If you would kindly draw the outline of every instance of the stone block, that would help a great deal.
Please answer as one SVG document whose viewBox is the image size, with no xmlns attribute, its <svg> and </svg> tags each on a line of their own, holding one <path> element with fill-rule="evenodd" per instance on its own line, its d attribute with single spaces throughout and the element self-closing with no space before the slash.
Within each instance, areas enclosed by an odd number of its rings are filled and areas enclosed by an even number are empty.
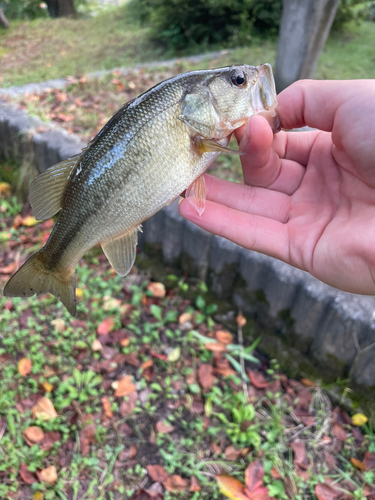
<svg viewBox="0 0 375 500">
<path fill-rule="evenodd" d="M 39 172 L 43 172 L 53 165 L 67 158 L 80 153 L 85 146 L 85 144 L 76 136 L 69 134 L 63 130 L 59 129 L 51 129 L 41 133 L 35 134 L 33 139 L 35 156 L 37 165 Z"/>
<path fill-rule="evenodd" d="M 157 247 L 161 246 L 163 241 L 164 219 L 165 215 L 163 209 L 154 215 L 149 219 L 143 223 L 144 243 L 152 246 Z"/>
<path fill-rule="evenodd" d="M 236 277 L 238 264 L 241 250 L 239 246 L 232 242 L 224 238 L 215 235 L 211 238 L 209 258 L 208 283 L 213 292 L 217 294 L 219 298 L 226 300 L 231 299 L 233 291 L 234 282 Z"/>
<path fill-rule="evenodd" d="M 209 257 L 210 242 L 212 235 L 189 221 L 186 220 L 183 238 L 182 269 L 190 275 L 204 281 L 206 280 L 207 276 Z"/>
<path fill-rule="evenodd" d="M 166 264 L 174 266 L 179 264 L 180 262 L 183 249 L 183 238 L 186 220 L 180 215 L 178 209 L 179 201 L 178 199 L 170 205 L 164 208 L 163 211 L 165 215 L 164 222 L 164 228 L 162 245 L 163 255 L 163 259 Z"/>
</svg>

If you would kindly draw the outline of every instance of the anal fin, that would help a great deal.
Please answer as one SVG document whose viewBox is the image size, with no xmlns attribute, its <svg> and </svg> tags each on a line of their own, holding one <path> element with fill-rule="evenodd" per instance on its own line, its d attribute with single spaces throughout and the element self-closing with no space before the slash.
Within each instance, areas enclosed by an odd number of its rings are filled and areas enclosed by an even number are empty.
<svg viewBox="0 0 375 500">
<path fill-rule="evenodd" d="M 41 174 L 36 177 L 31 184 L 29 194 L 29 199 L 32 209 L 34 217 L 38 220 L 48 219 L 57 213 L 61 208 L 63 194 L 69 177 L 81 154 L 78 154 L 51 167 Z"/>
<path fill-rule="evenodd" d="M 116 273 L 122 276 L 126 276 L 130 271 L 135 261 L 136 255 L 136 248 L 138 240 L 137 231 L 142 231 L 141 226 L 136 227 L 126 233 L 115 239 L 101 244 L 103 251 Z"/>
<path fill-rule="evenodd" d="M 186 191 L 185 197 L 190 203 L 197 211 L 200 216 L 202 215 L 205 209 L 206 203 L 205 204 L 206 198 L 206 189 L 205 184 L 204 175 L 201 175 L 190 185 Z"/>
</svg>

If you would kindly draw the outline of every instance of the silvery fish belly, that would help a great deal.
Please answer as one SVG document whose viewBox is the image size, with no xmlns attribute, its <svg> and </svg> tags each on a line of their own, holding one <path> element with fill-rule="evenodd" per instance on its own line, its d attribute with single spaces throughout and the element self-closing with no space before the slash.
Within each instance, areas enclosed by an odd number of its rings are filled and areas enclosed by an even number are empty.
<svg viewBox="0 0 375 500">
<path fill-rule="evenodd" d="M 231 133 L 246 122 L 251 115 L 264 113 L 277 128 L 276 95 L 271 66 L 266 64 L 256 67 L 244 65 L 185 73 L 160 83 L 137 98 L 124 105 L 112 118 L 81 154 L 53 166 L 34 180 L 30 188 L 30 202 L 36 219 L 41 220 L 51 217 L 61 210 L 60 216 L 45 246 L 29 258 L 4 287 L 4 296 L 30 296 L 36 293 L 50 292 L 60 298 L 71 314 L 76 312 L 75 285 L 75 268 L 79 260 L 90 248 L 99 243 L 115 271 L 123 277 L 129 272 L 135 260 L 137 240 L 137 231 L 141 230 L 141 223 L 178 197 L 186 189 L 186 196 L 201 215 L 205 206 L 205 189 L 203 173 L 220 153 L 241 153 L 227 148 Z"/>
</svg>

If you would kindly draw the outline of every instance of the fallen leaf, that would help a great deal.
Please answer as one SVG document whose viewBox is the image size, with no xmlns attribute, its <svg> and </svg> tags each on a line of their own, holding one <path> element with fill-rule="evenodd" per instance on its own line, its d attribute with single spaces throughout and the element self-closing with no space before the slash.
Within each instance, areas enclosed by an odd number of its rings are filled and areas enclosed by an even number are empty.
<svg viewBox="0 0 375 500">
<path fill-rule="evenodd" d="M 164 298 L 166 294 L 166 290 L 164 285 L 163 283 L 155 282 L 150 282 L 148 286 L 147 285 L 147 290 L 151 292 L 155 298 Z"/>
<path fill-rule="evenodd" d="M 65 330 L 66 324 L 65 326 L 65 321 L 61 318 L 57 318 L 51 321 L 51 325 L 55 326 L 54 327 L 54 330 L 59 333 L 63 333 Z"/>
<path fill-rule="evenodd" d="M 256 490 L 262 486 L 265 473 L 262 462 L 258 459 L 250 463 L 247 467 L 245 471 L 245 485 L 250 492 L 252 493 Z"/>
<path fill-rule="evenodd" d="M 366 470 L 366 465 L 364 463 L 357 459 L 353 457 L 350 459 L 351 464 L 359 470 L 364 471 Z"/>
<path fill-rule="evenodd" d="M 40 222 L 41 221 L 37 221 L 34 216 L 30 215 L 31 216 L 26 216 L 26 217 L 22 219 L 22 224 L 25 226 L 30 227 L 34 226 Z"/>
<path fill-rule="evenodd" d="M 27 375 L 31 372 L 32 367 L 32 363 L 30 359 L 26 358 L 23 358 L 19 361 L 18 366 L 18 371 L 22 376 L 26 376 Z"/>
<path fill-rule="evenodd" d="M 273 466 L 270 472 L 271 476 L 275 479 L 281 479 L 281 476 L 275 467 Z"/>
<path fill-rule="evenodd" d="M 175 427 L 170 424 L 166 423 L 162 420 L 156 423 L 155 429 L 157 433 L 168 434 L 172 432 L 173 432 L 174 428 Z"/>
<path fill-rule="evenodd" d="M 215 476 L 220 492 L 227 497 L 233 500 L 249 500 L 249 498 L 244 492 L 244 485 L 238 480 L 230 476 L 226 475 L 217 475 Z"/>
<path fill-rule="evenodd" d="M 27 484 L 33 484 L 37 482 L 37 479 L 33 473 L 29 471 L 27 465 L 23 463 L 21 463 L 20 466 L 19 473 L 23 481 Z"/>
<path fill-rule="evenodd" d="M 22 434 L 27 443 L 31 446 L 33 446 L 33 444 L 37 443 L 43 440 L 44 436 L 44 432 L 43 431 L 40 427 L 34 426 L 30 426 L 24 430 Z"/>
<path fill-rule="evenodd" d="M 371 470 L 375 470 L 375 453 L 374 453 L 367 451 L 364 454 L 363 462 L 366 467 L 366 470 L 370 471 Z"/>
<path fill-rule="evenodd" d="M 80 288 L 76 288 L 76 298 L 78 299 L 82 299 L 83 297 L 83 290 Z"/>
<path fill-rule="evenodd" d="M 147 360 L 141 364 L 140 368 L 143 370 L 147 370 L 146 369 L 153 366 L 153 360 L 151 359 L 149 359 Z"/>
<path fill-rule="evenodd" d="M 10 196 L 11 194 L 11 186 L 9 183 L 5 182 L 0 182 L 0 195 L 5 196 Z"/>
<path fill-rule="evenodd" d="M 31 500 L 43 500 L 44 498 L 44 494 L 42 492 L 38 491 L 36 492 L 32 495 Z"/>
<path fill-rule="evenodd" d="M 306 453 L 305 443 L 303 441 L 296 439 L 298 440 L 293 441 L 290 445 L 294 453 L 294 457 L 293 462 L 294 465 L 297 465 L 303 469 L 307 469 L 309 464 L 309 460 Z"/>
<path fill-rule="evenodd" d="M 181 350 L 180 346 L 177 346 L 168 353 L 167 357 L 167 361 L 171 362 L 175 362 L 179 359 L 181 354 Z"/>
<path fill-rule="evenodd" d="M 104 396 L 101 400 L 105 414 L 108 418 L 112 418 L 113 417 L 113 413 L 111 407 L 111 405 L 109 401 L 107 396 Z"/>
<path fill-rule="evenodd" d="M 179 324 L 183 324 L 184 323 L 189 322 L 191 321 L 193 317 L 192 313 L 187 313 L 185 312 L 180 315 L 178 319 Z"/>
<path fill-rule="evenodd" d="M 13 262 L 7 266 L 1 267 L 0 269 L 0 273 L 3 274 L 12 274 L 15 272 L 17 265 L 16 261 Z"/>
<path fill-rule="evenodd" d="M 135 408 L 138 397 L 138 392 L 134 391 L 127 396 L 126 400 L 122 401 L 122 402 L 119 409 L 121 416 L 124 417 L 132 413 Z"/>
<path fill-rule="evenodd" d="M 224 450 L 225 458 L 227 460 L 236 460 L 241 454 L 241 450 L 237 450 L 231 445 Z"/>
<path fill-rule="evenodd" d="M 96 352 L 102 350 L 103 347 L 101 343 L 98 339 L 94 339 L 91 347 L 92 349 L 92 351 Z"/>
<path fill-rule="evenodd" d="M 205 349 L 215 352 L 225 352 L 227 349 L 226 345 L 220 342 L 212 342 L 204 344 Z"/>
<path fill-rule="evenodd" d="M 367 423 L 368 419 L 364 414 L 360 413 L 357 413 L 353 415 L 351 419 L 353 425 L 357 426 L 361 426 Z"/>
<path fill-rule="evenodd" d="M 255 370 L 248 370 L 248 374 L 251 382 L 256 389 L 263 389 L 267 387 L 268 386 L 268 382 L 263 375 L 259 371 Z"/>
<path fill-rule="evenodd" d="M 200 486 L 196 477 L 195 476 L 191 476 L 190 480 L 190 484 L 189 491 L 192 492 L 196 492 L 201 490 L 201 486 Z"/>
<path fill-rule="evenodd" d="M 333 435 L 339 440 L 343 442 L 346 441 L 347 437 L 347 433 L 341 424 L 334 424 L 331 429 Z"/>
<path fill-rule="evenodd" d="M 85 415 L 82 429 L 79 433 L 80 444 L 81 452 L 82 457 L 86 455 L 90 452 L 90 445 L 96 443 L 96 428 L 95 424 L 91 415 Z"/>
<path fill-rule="evenodd" d="M 164 487 L 168 490 L 168 491 L 176 493 L 181 493 L 185 491 L 188 485 L 188 481 L 182 478 L 181 476 L 177 475 L 173 475 L 169 477 L 163 482 Z"/>
<path fill-rule="evenodd" d="M 99 325 L 96 332 L 100 335 L 107 335 L 114 330 L 115 326 L 115 318 L 111 316 L 105 318 Z"/>
<path fill-rule="evenodd" d="M 342 492 L 338 491 L 328 484 L 324 483 L 325 484 L 319 483 L 315 486 L 315 494 L 317 498 L 317 500 L 336 500 L 342 496 Z"/>
<path fill-rule="evenodd" d="M 52 392 L 53 389 L 53 385 L 51 383 L 47 382 L 43 382 L 42 385 L 42 386 L 46 392 Z"/>
<path fill-rule="evenodd" d="M 198 369 L 197 376 L 198 374 L 198 380 L 203 389 L 207 391 L 207 390 L 211 389 L 215 381 L 215 378 L 213 374 L 213 369 L 212 365 L 206 363 L 202 363 Z"/>
<path fill-rule="evenodd" d="M 215 336 L 218 341 L 224 344 L 231 344 L 233 340 L 233 337 L 231 333 L 226 331 L 222 331 L 220 330 L 215 332 Z"/>
<path fill-rule="evenodd" d="M 270 497 L 269 492 L 267 487 L 260 487 L 253 492 L 251 492 L 245 488 L 245 493 L 247 496 L 249 500 L 277 500 L 273 497 Z"/>
<path fill-rule="evenodd" d="M 146 467 L 148 475 L 150 476 L 153 481 L 161 483 L 167 479 L 169 475 L 167 471 L 160 465 L 149 465 Z"/>
<path fill-rule="evenodd" d="M 38 443 L 40 448 L 41 449 L 45 451 L 49 451 L 52 448 L 55 443 L 61 440 L 61 434 L 58 432 L 52 431 L 48 431 L 44 433 L 44 437 L 42 441 Z"/>
<path fill-rule="evenodd" d="M 306 378 L 302 378 L 301 381 L 302 384 L 306 387 L 310 387 L 314 388 L 319 386 L 315 383 L 315 382 L 311 380 Z"/>
<path fill-rule="evenodd" d="M 58 479 L 56 468 L 54 465 L 52 465 L 42 470 L 36 474 L 41 482 L 45 482 L 50 485 L 52 485 L 56 483 Z"/>
<path fill-rule="evenodd" d="M 115 389 L 115 394 L 114 392 L 115 397 L 121 397 L 126 396 L 130 394 L 135 391 L 136 391 L 136 386 L 132 381 L 132 377 L 131 375 L 127 375 L 119 381 Z"/>
<path fill-rule="evenodd" d="M 34 419 L 51 420 L 49 419 L 55 418 L 58 416 L 52 402 L 46 397 L 42 397 L 38 402 L 32 409 L 32 415 Z"/>
</svg>

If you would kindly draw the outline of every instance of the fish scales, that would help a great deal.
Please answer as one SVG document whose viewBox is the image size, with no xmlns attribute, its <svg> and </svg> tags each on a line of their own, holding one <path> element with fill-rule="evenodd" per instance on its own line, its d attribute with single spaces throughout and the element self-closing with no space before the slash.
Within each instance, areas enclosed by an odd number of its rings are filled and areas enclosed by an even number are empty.
<svg viewBox="0 0 375 500">
<path fill-rule="evenodd" d="M 25 263 L 4 288 L 4 294 L 25 296 L 47 291 L 59 296 L 71 312 L 75 314 L 74 272 L 79 259 L 99 242 L 116 271 L 122 275 L 129 271 L 135 257 L 136 234 L 140 224 L 176 198 L 191 185 L 204 194 L 202 174 L 221 152 L 225 150 L 232 131 L 257 112 L 269 112 L 273 117 L 276 101 L 272 73 L 268 64 L 257 68 L 243 65 L 229 68 L 193 72 L 175 77 L 156 86 L 120 109 L 78 158 L 59 164 L 37 178 L 31 187 L 30 198 L 35 217 L 40 213 L 42 218 L 61 209 L 60 216 L 45 246 Z M 58 194 L 47 197 L 48 207 L 44 206 L 42 188 L 54 190 L 58 178 L 60 182 L 65 173 L 66 179 L 59 203 Z M 198 205 L 205 202 L 194 195 L 190 200 Z M 262 102 L 261 109 L 257 109 L 253 104 Z M 271 104 L 264 106 L 266 97 Z M 34 286 L 29 285 L 34 280 Z"/>
</svg>

